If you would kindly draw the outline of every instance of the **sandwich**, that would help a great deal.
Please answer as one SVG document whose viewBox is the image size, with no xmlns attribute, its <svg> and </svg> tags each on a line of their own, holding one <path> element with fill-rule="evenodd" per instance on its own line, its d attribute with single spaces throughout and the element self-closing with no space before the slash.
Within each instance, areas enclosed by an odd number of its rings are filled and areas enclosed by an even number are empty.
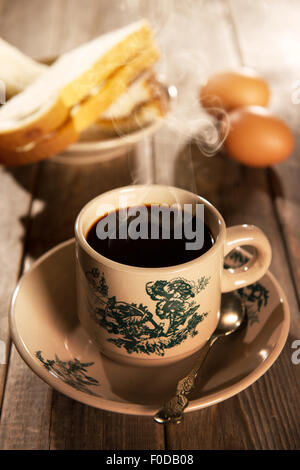
<svg viewBox="0 0 300 470">
<path fill-rule="evenodd" d="M 141 129 L 160 118 L 163 118 L 168 110 L 168 101 L 166 92 L 162 84 L 156 78 L 152 70 L 143 74 L 129 86 L 126 91 L 105 111 L 100 115 L 94 125 L 81 135 L 81 139 L 84 140 L 86 136 L 90 136 L 92 132 L 95 137 L 102 138 L 120 136 Z"/>
<path fill-rule="evenodd" d="M 63 55 L 53 64 L 45 70 L 24 90 L 12 98 L 0 108 L 0 162 L 10 165 L 28 163 L 49 157 L 62 151 L 79 139 L 83 132 L 97 121 L 99 126 L 106 125 L 111 112 L 112 105 L 120 100 L 118 107 L 124 107 L 123 98 L 130 88 L 135 90 L 138 83 L 143 83 L 150 87 L 150 78 L 143 75 L 150 70 L 159 57 L 158 51 L 153 40 L 151 30 L 147 22 L 143 20 L 97 38 Z M 154 94 L 148 94 L 150 101 L 154 104 Z M 130 121 L 132 117 L 132 111 L 127 116 Z"/>
</svg>

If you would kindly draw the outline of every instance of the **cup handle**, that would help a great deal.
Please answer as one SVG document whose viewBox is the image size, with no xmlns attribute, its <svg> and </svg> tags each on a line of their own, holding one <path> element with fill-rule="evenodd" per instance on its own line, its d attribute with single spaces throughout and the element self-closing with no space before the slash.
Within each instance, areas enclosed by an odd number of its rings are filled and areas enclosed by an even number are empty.
<svg viewBox="0 0 300 470">
<path fill-rule="evenodd" d="M 265 274 L 269 267 L 272 253 L 270 244 L 264 233 L 256 226 L 244 224 L 226 228 L 226 238 L 224 250 L 224 257 L 234 248 L 246 245 L 255 247 L 256 253 L 253 255 L 248 263 L 240 268 L 223 269 L 221 281 L 221 292 L 228 292 L 239 288 L 244 287 L 257 281 Z"/>
</svg>

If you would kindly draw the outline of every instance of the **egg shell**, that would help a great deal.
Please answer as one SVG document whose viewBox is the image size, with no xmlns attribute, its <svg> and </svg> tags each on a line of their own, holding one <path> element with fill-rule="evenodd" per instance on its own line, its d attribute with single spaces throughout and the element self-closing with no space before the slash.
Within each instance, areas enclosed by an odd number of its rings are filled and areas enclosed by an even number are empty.
<svg viewBox="0 0 300 470">
<path fill-rule="evenodd" d="M 290 155 L 294 147 L 294 138 L 290 129 L 278 118 L 270 114 L 265 108 L 255 107 L 249 107 L 236 110 L 228 114 L 230 126 L 229 131 L 224 144 L 224 148 L 230 156 L 239 162 L 249 166 L 258 167 L 266 167 L 275 164 L 284 160 Z"/>
<path fill-rule="evenodd" d="M 209 113 L 216 114 L 216 108 L 221 108 L 229 111 L 237 108 L 251 105 L 266 106 L 268 105 L 270 94 L 269 88 L 265 80 L 261 78 L 253 71 L 246 69 L 240 73 L 234 71 L 215 74 L 209 78 L 206 84 L 200 90 L 200 102 Z"/>
</svg>

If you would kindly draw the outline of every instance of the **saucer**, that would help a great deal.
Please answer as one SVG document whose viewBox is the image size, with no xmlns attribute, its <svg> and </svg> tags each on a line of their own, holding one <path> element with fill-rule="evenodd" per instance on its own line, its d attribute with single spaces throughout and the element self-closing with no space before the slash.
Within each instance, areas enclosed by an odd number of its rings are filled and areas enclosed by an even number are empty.
<svg viewBox="0 0 300 470">
<path fill-rule="evenodd" d="M 41 257 L 21 279 L 13 295 L 10 312 L 10 325 L 13 341 L 19 353 L 30 368 L 42 379 L 58 391 L 77 401 L 105 410 L 135 415 L 153 415 L 174 393 L 177 381 L 187 373 L 193 364 L 198 353 L 172 365 L 152 367 L 132 366 L 120 364 L 100 354 L 79 323 L 76 313 L 75 276 L 75 241 L 71 239 L 57 246 Z M 289 329 L 290 315 L 286 297 L 276 279 L 268 272 L 259 282 L 237 291 L 245 303 L 248 315 L 248 326 L 239 333 L 218 340 L 212 349 L 198 377 L 196 385 L 190 396 L 190 403 L 185 411 L 189 412 L 215 404 L 233 396 L 252 384 L 267 371 L 278 357 L 286 341 Z M 247 262 L 247 253 L 241 250 L 235 250 L 226 257 L 225 267 L 240 267 Z"/>
<path fill-rule="evenodd" d="M 109 160 L 119 156 L 129 151 L 137 144 L 144 139 L 152 135 L 161 128 L 165 121 L 165 118 L 158 117 L 149 124 L 135 131 L 126 134 L 118 135 L 108 138 L 99 136 L 96 125 L 90 127 L 80 139 L 80 140 L 72 145 L 62 153 L 51 157 L 51 161 L 58 163 L 69 164 L 87 164 L 101 162 Z"/>
</svg>

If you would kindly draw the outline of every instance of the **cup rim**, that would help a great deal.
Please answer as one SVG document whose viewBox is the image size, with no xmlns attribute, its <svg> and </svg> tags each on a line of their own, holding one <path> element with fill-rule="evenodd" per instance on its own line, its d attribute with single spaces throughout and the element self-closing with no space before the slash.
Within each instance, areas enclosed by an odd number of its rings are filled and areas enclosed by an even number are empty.
<svg viewBox="0 0 300 470">
<path fill-rule="evenodd" d="M 140 184 L 136 185 L 129 185 L 113 189 L 105 192 L 95 197 L 83 206 L 76 218 L 74 228 L 76 243 L 91 257 L 97 262 L 118 270 L 129 271 L 139 273 L 145 273 L 150 271 L 155 272 L 169 272 L 187 269 L 193 265 L 205 261 L 216 252 L 224 241 L 226 228 L 225 222 L 222 216 L 216 208 L 211 203 L 201 196 L 184 189 L 168 185 L 152 184 Z M 212 247 L 202 255 L 184 263 L 170 266 L 158 267 L 141 267 L 124 264 L 110 259 L 99 253 L 89 245 L 82 231 L 82 221 L 86 210 L 98 200 L 110 194 L 115 193 L 134 188 L 139 189 L 145 188 L 167 189 L 180 192 L 198 199 L 202 203 L 214 214 L 218 221 L 219 228 L 219 232 Z"/>
</svg>

